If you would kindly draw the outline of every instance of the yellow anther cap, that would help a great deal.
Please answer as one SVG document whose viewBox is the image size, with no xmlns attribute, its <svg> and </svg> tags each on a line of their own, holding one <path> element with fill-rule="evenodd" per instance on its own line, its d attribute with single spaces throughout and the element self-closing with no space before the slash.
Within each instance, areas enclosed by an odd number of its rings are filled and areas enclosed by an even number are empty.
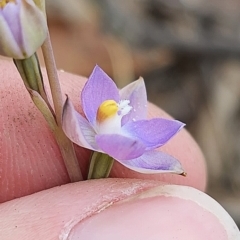
<svg viewBox="0 0 240 240">
<path fill-rule="evenodd" d="M 111 117 L 115 116 L 119 109 L 118 104 L 113 100 L 105 100 L 99 107 L 97 113 L 97 121 L 100 123 Z"/>
</svg>

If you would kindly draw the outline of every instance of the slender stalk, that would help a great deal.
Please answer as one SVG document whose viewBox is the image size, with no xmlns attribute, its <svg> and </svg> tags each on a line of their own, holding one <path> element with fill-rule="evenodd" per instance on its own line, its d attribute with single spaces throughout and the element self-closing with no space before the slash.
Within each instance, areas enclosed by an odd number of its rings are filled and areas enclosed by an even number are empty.
<svg viewBox="0 0 240 240">
<path fill-rule="evenodd" d="M 56 140 L 58 144 L 63 157 L 66 168 L 71 181 L 72 182 L 83 180 L 82 174 L 76 156 L 73 144 L 66 136 L 63 131 L 61 125 L 62 110 L 63 106 L 63 101 L 60 83 L 59 82 L 57 70 L 55 61 L 52 48 L 49 31 L 47 37 L 42 47 L 42 50 L 47 71 L 53 102 L 55 111 L 56 120 L 58 128 L 54 133 Z"/>
<path fill-rule="evenodd" d="M 62 129 L 58 127 L 56 131 L 54 131 L 54 134 L 59 147 L 67 170 L 68 174 L 70 178 L 71 182 L 75 182 L 83 180 L 82 174 L 79 166 L 74 148 L 72 143 L 66 136 Z"/>
<path fill-rule="evenodd" d="M 90 162 L 89 170 L 88 175 L 88 179 L 92 179 L 107 178 L 109 175 L 111 171 L 114 161 L 114 159 L 108 155 L 103 153 L 97 152 L 93 152 Z"/>
<path fill-rule="evenodd" d="M 62 114 L 63 100 L 61 91 L 61 87 L 59 82 L 57 70 L 54 56 L 49 33 L 48 31 L 47 37 L 45 41 L 42 46 L 42 50 L 46 67 L 47 72 L 53 101 L 55 112 L 57 123 L 60 127 L 61 125 L 61 118 Z"/>
</svg>

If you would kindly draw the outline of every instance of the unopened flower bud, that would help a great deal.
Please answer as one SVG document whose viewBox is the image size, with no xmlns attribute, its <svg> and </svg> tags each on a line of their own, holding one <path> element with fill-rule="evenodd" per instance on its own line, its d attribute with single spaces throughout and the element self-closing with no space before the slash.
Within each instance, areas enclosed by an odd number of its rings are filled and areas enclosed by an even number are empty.
<svg viewBox="0 0 240 240">
<path fill-rule="evenodd" d="M 47 35 L 47 25 L 45 12 L 44 12 L 39 5 L 41 0 L 37 6 L 34 0 L 0 0 L 0 55 L 7 56 L 16 59 L 22 59 L 27 58 L 34 54 L 38 48 L 42 45 Z"/>
</svg>

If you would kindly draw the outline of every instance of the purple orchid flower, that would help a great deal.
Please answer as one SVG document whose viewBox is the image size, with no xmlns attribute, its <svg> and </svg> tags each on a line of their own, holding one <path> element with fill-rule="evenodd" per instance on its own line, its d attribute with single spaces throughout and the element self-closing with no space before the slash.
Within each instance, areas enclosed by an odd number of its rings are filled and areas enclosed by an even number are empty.
<svg viewBox="0 0 240 240">
<path fill-rule="evenodd" d="M 82 147 L 107 154 L 128 168 L 141 173 L 164 173 L 168 172 L 180 174 L 185 174 L 178 160 L 168 154 L 155 150 L 163 145 L 171 139 L 185 124 L 179 121 L 160 118 L 146 120 L 147 114 L 147 99 L 145 85 L 142 78 L 128 85 L 119 91 L 116 85 L 112 80 L 100 67 L 96 66 L 84 87 L 81 96 L 83 110 L 86 117 L 84 117 L 77 112 L 68 98 L 64 104 L 63 115 L 63 130 L 70 140 Z"/>
</svg>

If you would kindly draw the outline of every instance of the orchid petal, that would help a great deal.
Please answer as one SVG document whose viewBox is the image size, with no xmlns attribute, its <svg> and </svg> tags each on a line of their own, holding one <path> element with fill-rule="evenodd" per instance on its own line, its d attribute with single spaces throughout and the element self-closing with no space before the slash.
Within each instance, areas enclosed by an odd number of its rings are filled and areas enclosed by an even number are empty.
<svg viewBox="0 0 240 240">
<path fill-rule="evenodd" d="M 145 147 L 141 142 L 134 139 L 117 134 L 101 134 L 103 135 L 98 135 L 96 136 L 96 140 L 97 144 L 102 151 L 106 153 L 110 156 L 116 159 L 122 160 L 126 160 L 135 158 L 141 156 L 145 151 Z"/>
<path fill-rule="evenodd" d="M 106 100 L 113 100 L 117 102 L 119 101 L 119 93 L 118 89 L 116 85 L 110 77 L 98 66 L 96 66 L 93 71 L 84 87 L 82 91 L 81 98 L 82 96 L 82 104 L 83 110 L 89 122 L 93 125 L 94 125 L 96 118 L 97 111 L 100 105 Z"/>
<path fill-rule="evenodd" d="M 89 149 L 95 150 L 97 149 L 95 139 L 95 133 L 91 126 L 85 118 L 80 115 L 77 111 L 75 111 L 74 107 L 70 100 L 67 98 L 63 108 L 62 124 L 63 130 L 67 136 L 70 140 L 78 145 Z"/>
<path fill-rule="evenodd" d="M 129 160 L 123 160 L 125 161 L 116 160 L 128 168 L 137 172 L 148 174 L 165 173 L 170 173 L 183 174 L 184 172 L 181 165 L 179 161 L 173 157 L 165 153 L 156 151 L 150 151 L 146 152 L 141 156 L 137 158 Z"/>
<path fill-rule="evenodd" d="M 125 115 L 122 119 L 122 125 L 126 124 L 129 121 L 137 120 L 146 119 L 147 115 L 147 100 L 146 89 L 145 84 L 143 78 L 140 77 L 138 80 L 133 82 L 122 89 L 120 91 L 120 96 L 122 100 L 128 99 L 130 102 L 130 104 L 133 108 L 129 114 Z"/>
<path fill-rule="evenodd" d="M 153 118 L 155 119 L 147 120 L 142 120 L 133 122 L 129 122 L 125 125 L 122 127 L 123 133 L 124 132 L 129 136 L 133 137 L 142 141 L 145 146 L 146 146 L 146 150 L 150 150 L 154 149 L 163 145 L 175 135 L 179 130 L 183 128 L 185 124 L 179 121 L 175 120 L 171 120 L 160 118 Z"/>
</svg>

